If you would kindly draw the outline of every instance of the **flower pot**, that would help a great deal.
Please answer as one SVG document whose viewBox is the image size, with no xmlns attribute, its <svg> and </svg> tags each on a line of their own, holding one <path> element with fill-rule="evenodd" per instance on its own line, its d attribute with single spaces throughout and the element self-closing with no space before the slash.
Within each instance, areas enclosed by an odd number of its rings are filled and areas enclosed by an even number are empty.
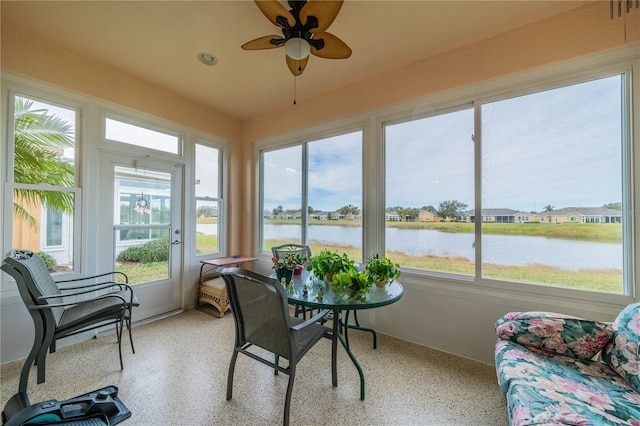
<svg viewBox="0 0 640 426">
<path fill-rule="evenodd" d="M 325 277 L 326 281 L 329 283 L 331 283 L 333 278 L 334 273 L 332 272 L 328 272 Z"/>
<path fill-rule="evenodd" d="M 284 277 L 287 284 L 291 281 L 293 273 L 293 271 L 292 270 L 282 269 L 276 269 L 276 273 L 278 281 L 281 281 Z"/>
<path fill-rule="evenodd" d="M 384 288 L 388 282 L 388 279 L 386 280 L 375 282 L 375 285 L 379 288 Z"/>
<path fill-rule="evenodd" d="M 303 267 L 300 265 L 293 271 L 294 275 L 301 275 L 303 271 Z"/>
</svg>

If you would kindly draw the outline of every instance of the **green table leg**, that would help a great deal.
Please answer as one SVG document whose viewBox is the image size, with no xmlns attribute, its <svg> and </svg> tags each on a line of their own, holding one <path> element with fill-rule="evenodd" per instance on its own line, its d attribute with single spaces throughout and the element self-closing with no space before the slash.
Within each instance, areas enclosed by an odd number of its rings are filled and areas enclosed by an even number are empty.
<svg viewBox="0 0 640 426">
<path fill-rule="evenodd" d="M 357 360 L 353 354 L 348 347 L 342 335 L 338 334 L 337 336 L 358 371 L 360 379 L 360 399 L 363 400 L 365 399 L 365 384 L 364 375 L 362 369 Z"/>
</svg>

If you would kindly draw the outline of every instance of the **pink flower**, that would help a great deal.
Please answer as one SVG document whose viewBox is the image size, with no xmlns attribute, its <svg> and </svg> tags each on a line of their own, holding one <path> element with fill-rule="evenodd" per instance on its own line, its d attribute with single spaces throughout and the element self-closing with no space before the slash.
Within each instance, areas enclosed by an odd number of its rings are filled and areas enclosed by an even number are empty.
<svg viewBox="0 0 640 426">
<path fill-rule="evenodd" d="M 545 349 L 551 349 L 555 352 L 562 354 L 566 353 L 568 348 L 562 337 L 558 334 L 556 334 L 544 340 L 543 345 Z"/>
<path fill-rule="evenodd" d="M 628 340 L 627 336 L 624 334 L 617 334 L 614 340 L 615 344 L 615 348 L 619 350 L 623 349 L 626 345 Z"/>
<path fill-rule="evenodd" d="M 561 319 L 551 318 L 538 318 L 530 320 L 530 325 L 528 330 L 538 336 L 543 337 L 548 337 L 560 331 L 564 330 L 564 325 L 565 321 Z"/>
<path fill-rule="evenodd" d="M 599 392 L 594 392 L 593 396 L 589 400 L 591 406 L 599 409 L 604 411 L 609 410 L 614 410 L 612 399 L 607 395 L 603 393 Z"/>
<path fill-rule="evenodd" d="M 511 418 L 512 424 L 518 425 L 519 424 L 523 424 L 531 418 L 530 412 L 528 408 L 523 406 L 517 406 L 513 408 L 511 414 Z"/>
<path fill-rule="evenodd" d="M 503 324 L 502 324 L 496 328 L 496 333 L 498 337 L 504 340 L 508 340 L 518 331 L 518 327 L 512 322 L 507 322 Z"/>
<path fill-rule="evenodd" d="M 628 328 L 633 331 L 635 335 L 640 335 L 640 312 L 634 315 L 633 315 L 631 319 L 627 325 Z"/>
<path fill-rule="evenodd" d="M 637 375 L 640 370 L 640 360 L 631 358 L 622 366 L 622 370 L 629 374 L 630 375 Z"/>
<path fill-rule="evenodd" d="M 626 393 L 622 396 L 626 399 L 633 403 L 640 405 L 640 394 L 636 393 Z"/>
<path fill-rule="evenodd" d="M 558 385 L 557 388 L 561 389 L 565 392 L 574 394 L 578 391 L 579 387 L 578 383 L 572 380 L 566 379 L 560 376 L 553 375 L 549 377 L 552 381 L 552 382 Z"/>
<path fill-rule="evenodd" d="M 518 319 L 521 317 L 522 313 L 523 312 L 509 312 L 503 317 L 509 320 Z"/>
<path fill-rule="evenodd" d="M 554 422 L 557 422 L 561 424 L 576 425 L 590 425 L 591 421 L 587 418 L 575 413 L 560 413 L 553 417 Z"/>
<path fill-rule="evenodd" d="M 576 354 L 583 358 L 591 358 L 599 352 L 602 348 L 608 344 L 611 339 L 604 335 L 598 335 L 595 340 L 591 335 L 587 335 L 582 338 L 568 345 Z"/>
</svg>

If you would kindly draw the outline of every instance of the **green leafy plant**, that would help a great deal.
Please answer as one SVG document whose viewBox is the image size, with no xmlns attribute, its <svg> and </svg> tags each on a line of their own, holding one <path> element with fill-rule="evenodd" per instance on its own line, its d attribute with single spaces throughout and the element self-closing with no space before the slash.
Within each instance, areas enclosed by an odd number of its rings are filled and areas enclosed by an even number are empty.
<svg viewBox="0 0 640 426">
<path fill-rule="evenodd" d="M 311 261 L 307 267 L 307 271 L 312 271 L 315 277 L 322 279 L 328 274 L 332 275 L 337 273 L 349 271 L 348 270 L 353 267 L 354 261 L 350 259 L 346 253 L 340 254 L 325 249 L 311 257 Z"/>
<path fill-rule="evenodd" d="M 372 278 L 373 282 L 380 282 L 399 278 L 400 274 L 400 265 L 391 261 L 388 257 L 376 255 L 369 259 L 365 267 L 365 272 Z"/>
<path fill-rule="evenodd" d="M 279 259 L 272 257 L 273 264 L 272 268 L 276 270 L 295 270 L 299 266 L 303 264 L 307 261 L 307 258 L 296 252 L 287 255 Z"/>
<path fill-rule="evenodd" d="M 132 262 L 149 263 L 165 261 L 169 260 L 169 248 L 168 237 L 157 238 L 142 245 L 136 246 L 132 246 L 121 252 L 117 257 L 117 261 L 122 262 Z"/>
<path fill-rule="evenodd" d="M 53 272 L 56 268 L 57 267 L 57 263 L 54 257 L 46 253 L 42 252 L 38 252 L 37 255 L 42 258 L 49 272 Z"/>
<path fill-rule="evenodd" d="M 360 300 L 364 300 L 373 283 L 371 276 L 365 272 L 360 272 L 352 267 L 346 271 L 335 273 L 332 278 L 332 290 L 336 293 L 343 293 L 348 295 L 350 299 Z"/>
</svg>

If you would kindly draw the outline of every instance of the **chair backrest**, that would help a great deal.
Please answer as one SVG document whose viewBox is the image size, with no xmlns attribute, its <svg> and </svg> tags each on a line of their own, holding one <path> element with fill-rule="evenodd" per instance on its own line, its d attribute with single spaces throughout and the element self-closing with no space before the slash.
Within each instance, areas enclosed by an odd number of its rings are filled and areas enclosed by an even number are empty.
<svg viewBox="0 0 640 426">
<path fill-rule="evenodd" d="M 271 247 L 272 254 L 276 259 L 280 259 L 292 253 L 297 253 L 307 258 L 307 263 L 311 257 L 311 251 L 308 245 L 294 244 L 286 244 L 281 246 Z"/>
<path fill-rule="evenodd" d="M 27 307 L 35 305 L 42 305 L 62 303 L 64 299 L 55 297 L 44 300 L 39 298 L 43 296 L 50 296 L 61 295 L 60 289 L 51 276 L 44 261 L 36 254 L 29 250 L 20 250 L 16 249 L 8 252 L 3 262 L 2 269 L 14 278 L 19 289 L 22 298 Z M 57 325 L 64 310 L 62 307 L 53 307 L 51 310 Z"/>
<path fill-rule="evenodd" d="M 286 294 L 279 281 L 239 268 L 227 268 L 218 270 L 219 275 L 224 279 L 236 326 L 236 346 L 241 346 L 247 342 L 289 359 L 294 343 L 295 345 L 293 334 L 288 331 L 291 324 Z"/>
</svg>

